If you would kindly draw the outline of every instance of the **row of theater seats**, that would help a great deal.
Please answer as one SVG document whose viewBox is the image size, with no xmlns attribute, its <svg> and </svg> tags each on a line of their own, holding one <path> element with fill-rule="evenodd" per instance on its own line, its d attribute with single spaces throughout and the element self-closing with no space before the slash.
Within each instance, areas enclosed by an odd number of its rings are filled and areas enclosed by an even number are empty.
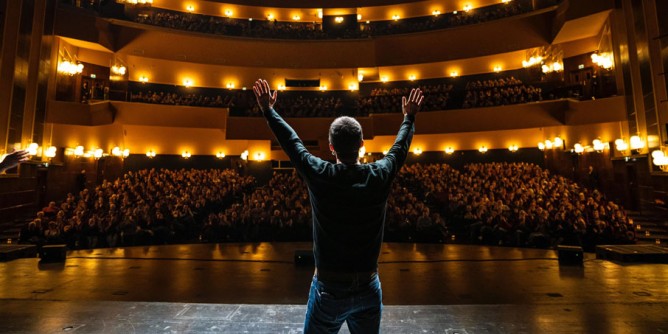
<svg viewBox="0 0 668 334">
<path fill-rule="evenodd" d="M 266 186 L 257 185 L 252 177 L 244 177 L 231 170 L 183 170 L 175 171 L 150 169 L 130 172 L 119 179 L 76 194 L 70 194 L 59 203 L 52 202 L 21 230 L 20 243 L 66 243 L 71 249 L 193 242 L 307 241 L 311 238 L 311 209 L 306 187 L 294 171 L 277 171 Z M 634 231 L 622 207 L 608 200 L 598 190 L 590 189 L 529 163 L 467 164 L 461 171 L 444 164 L 416 164 L 404 166 L 397 176 L 388 201 L 385 240 L 401 242 L 445 242 L 449 240 L 520 246 L 549 247 L 559 244 L 581 245 L 587 247 L 604 243 L 630 243 L 634 241 Z"/>
<path fill-rule="evenodd" d="M 364 116 L 374 113 L 401 113 L 401 97 L 409 94 L 412 88 L 419 87 L 423 90 L 425 98 L 422 111 L 431 111 L 535 102 L 543 100 L 542 89 L 523 84 L 521 80 L 511 77 L 486 80 L 484 87 L 480 81 L 471 81 L 466 84 L 466 91 L 448 82 L 388 88 L 373 88 L 367 94 L 341 91 L 318 92 L 308 91 L 282 91 L 275 107 L 285 117 L 315 117 Z M 232 116 L 261 116 L 253 94 L 249 91 L 210 89 L 200 92 L 173 91 L 169 92 L 161 91 L 161 86 L 143 85 L 135 85 L 130 95 L 130 102 L 209 107 L 230 107 Z M 479 84 L 480 88 L 472 88 Z"/>
<path fill-rule="evenodd" d="M 509 2 L 473 9 L 469 11 L 461 11 L 399 20 L 375 21 L 367 22 L 361 21 L 355 26 L 346 25 L 344 29 L 324 29 L 322 24 L 314 22 L 287 22 L 271 20 L 253 20 L 196 14 L 155 8 L 148 8 L 134 12 L 124 18 L 140 23 L 181 30 L 192 31 L 209 34 L 265 38 L 288 39 L 327 39 L 350 38 L 365 38 L 382 35 L 401 34 L 456 27 L 462 25 L 475 24 L 526 13 L 537 7 L 529 0 L 514 0 Z M 539 2 L 542 7 L 557 4 L 558 0 L 545 0 Z"/>
</svg>

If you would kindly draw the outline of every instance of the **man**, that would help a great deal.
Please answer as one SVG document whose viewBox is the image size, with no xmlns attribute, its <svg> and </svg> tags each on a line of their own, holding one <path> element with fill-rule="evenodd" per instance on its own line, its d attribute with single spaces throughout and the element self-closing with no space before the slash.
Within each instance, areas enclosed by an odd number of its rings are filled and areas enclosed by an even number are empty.
<svg viewBox="0 0 668 334">
<path fill-rule="evenodd" d="M 423 100 L 422 91 L 413 88 L 408 98 L 402 97 L 402 108 L 404 119 L 394 144 L 383 159 L 370 164 L 359 164 L 359 150 L 363 145 L 362 127 L 351 117 L 340 117 L 332 122 L 329 133 L 329 147 L 337 162 L 333 164 L 311 155 L 307 150 L 298 136 L 273 108 L 277 98 L 277 91 L 272 92 L 266 80 L 259 79 L 253 87 L 259 106 L 283 149 L 307 184 L 312 208 L 314 251 L 316 270 L 312 281 L 305 320 L 304 333 L 337 333 L 345 320 L 351 333 L 370 333 L 379 332 L 382 307 L 382 293 L 377 271 L 379 254 L 382 241 L 387 199 L 391 188 L 392 181 L 406 159 L 414 131 L 415 116 Z"/>
<path fill-rule="evenodd" d="M 26 150 L 19 150 L 8 154 L 3 157 L 0 157 L 0 174 L 7 170 L 16 167 L 17 165 L 30 159 L 29 152 Z"/>
</svg>

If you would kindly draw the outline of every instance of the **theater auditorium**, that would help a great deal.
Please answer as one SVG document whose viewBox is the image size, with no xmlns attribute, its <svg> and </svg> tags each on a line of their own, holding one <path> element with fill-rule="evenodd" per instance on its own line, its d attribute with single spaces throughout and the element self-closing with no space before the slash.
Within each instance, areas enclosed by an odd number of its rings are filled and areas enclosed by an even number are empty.
<svg viewBox="0 0 668 334">
<path fill-rule="evenodd" d="M 0 333 L 663 333 L 668 329 L 668 1 L 662 0 L 56 0 L 9 0 L 0 2 L 0 314 Z"/>
</svg>

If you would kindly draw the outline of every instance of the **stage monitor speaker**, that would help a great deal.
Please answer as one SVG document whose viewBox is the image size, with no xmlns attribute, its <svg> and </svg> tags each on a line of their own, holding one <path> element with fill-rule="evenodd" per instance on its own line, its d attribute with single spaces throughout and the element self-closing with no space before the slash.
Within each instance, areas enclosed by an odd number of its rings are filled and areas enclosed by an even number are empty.
<svg viewBox="0 0 668 334">
<path fill-rule="evenodd" d="M 40 254 L 41 262 L 46 263 L 61 262 L 65 262 L 66 258 L 66 245 L 62 244 L 57 244 L 55 245 L 46 245 L 41 248 Z"/>
<path fill-rule="evenodd" d="M 579 266 L 583 265 L 583 251 L 582 247 L 578 246 L 568 246 L 560 245 L 557 247 L 558 257 L 558 261 L 560 265 L 579 265 Z"/>
<path fill-rule="evenodd" d="M 299 266 L 314 266 L 315 264 L 313 252 L 313 250 L 296 250 L 294 256 L 294 260 L 296 265 Z"/>
</svg>

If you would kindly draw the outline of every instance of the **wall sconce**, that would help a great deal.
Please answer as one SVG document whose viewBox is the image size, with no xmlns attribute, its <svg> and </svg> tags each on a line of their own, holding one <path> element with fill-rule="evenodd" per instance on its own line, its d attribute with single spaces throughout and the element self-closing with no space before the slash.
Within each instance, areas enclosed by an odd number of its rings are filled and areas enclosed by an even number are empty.
<svg viewBox="0 0 668 334">
<path fill-rule="evenodd" d="M 510 145 L 508 149 L 510 150 L 508 151 L 515 153 L 513 152 L 517 152 L 519 148 L 518 147 L 517 145 Z"/>
<path fill-rule="evenodd" d="M 502 3 L 507 4 L 511 2 L 513 0 L 502 0 Z"/>
<path fill-rule="evenodd" d="M 226 86 L 228 89 L 232 89 L 235 88 L 235 84 L 232 82 L 228 82 L 226 85 Z"/>
<path fill-rule="evenodd" d="M 32 143 L 27 146 L 28 155 L 33 156 L 37 155 L 37 153 L 39 146 L 37 143 Z"/>
<path fill-rule="evenodd" d="M 74 150 L 73 154 L 74 152 L 75 157 L 80 157 L 84 155 L 84 147 L 82 146 L 77 146 Z"/>
<path fill-rule="evenodd" d="M 248 156 L 249 154 L 248 150 L 246 150 L 242 152 L 240 156 L 242 160 L 248 160 Z"/>
<path fill-rule="evenodd" d="M 412 74 L 411 75 L 410 74 L 408 78 L 411 82 L 412 81 L 416 80 L 416 76 Z"/>
<path fill-rule="evenodd" d="M 121 66 L 113 65 L 111 68 L 111 73 L 115 75 L 122 76 L 126 75 L 127 69 L 125 66 L 119 65 Z"/>
<path fill-rule="evenodd" d="M 581 144 L 577 143 L 574 146 L 573 151 L 578 154 L 582 154 L 584 152 L 584 148 Z"/>
<path fill-rule="evenodd" d="M 114 147 L 111 152 L 112 157 L 113 156 L 120 157 L 122 154 L 122 152 L 120 148 L 118 147 Z"/>
<path fill-rule="evenodd" d="M 193 81 L 189 79 L 184 79 L 183 81 L 183 85 L 187 88 L 191 87 L 193 85 Z"/>
<path fill-rule="evenodd" d="M 620 139 L 615 140 L 615 144 L 617 151 L 622 152 L 626 152 L 624 151 L 628 150 L 629 145 L 624 140 L 620 138 Z"/>
<path fill-rule="evenodd" d="M 66 60 L 59 63 L 57 68 L 57 72 L 63 74 L 69 75 L 71 76 L 81 74 L 83 70 L 84 66 L 84 64 L 71 62 Z"/>
<path fill-rule="evenodd" d="M 662 150 L 656 150 L 651 153 L 651 155 L 653 159 L 653 164 L 659 167 L 662 171 L 667 172 L 668 172 L 668 158 L 664 153 Z"/>
<path fill-rule="evenodd" d="M 221 159 L 225 158 L 226 154 L 221 151 L 216 153 L 216 157 L 219 159 Z"/>
<path fill-rule="evenodd" d="M 266 15 L 268 21 L 269 20 L 274 20 L 275 17 L 274 16 L 272 13 L 269 13 Z"/>
<path fill-rule="evenodd" d="M 122 153 L 123 158 L 127 158 L 129 156 L 130 152 L 130 150 L 126 148 L 126 149 L 123 150 L 123 155 Z"/>
<path fill-rule="evenodd" d="M 419 156 L 420 155 L 421 155 L 423 151 L 422 150 L 420 147 L 415 147 L 417 148 L 414 148 L 413 152 L 414 154 Z"/>
<path fill-rule="evenodd" d="M 362 14 L 357 14 L 357 21 L 361 21 L 362 17 Z"/>
<path fill-rule="evenodd" d="M 537 144 L 539 150 L 544 151 L 545 149 L 545 144 L 543 142 L 539 142 L 538 145 Z"/>
<path fill-rule="evenodd" d="M 298 15 L 295 15 L 291 18 L 295 21 L 298 21 L 302 18 Z"/>
<path fill-rule="evenodd" d="M 548 140 L 545 140 L 545 149 L 551 149 L 553 148 L 553 144 L 552 141 Z"/>
<path fill-rule="evenodd" d="M 362 72 L 358 72 L 357 79 L 358 77 L 358 82 L 364 81 L 363 80 L 364 78 L 364 74 Z"/>
<path fill-rule="evenodd" d="M 387 76 L 383 76 L 379 79 L 381 79 L 381 82 L 385 83 L 389 81 L 388 77 Z"/>
<path fill-rule="evenodd" d="M 448 147 L 445 149 L 445 153 L 449 155 L 453 154 L 455 152 L 454 148 L 450 147 Z"/>
<path fill-rule="evenodd" d="M 554 138 L 553 142 L 553 146 L 556 148 L 564 149 L 564 143 L 563 139 L 557 136 L 557 137 Z"/>
<path fill-rule="evenodd" d="M 45 152 L 45 156 L 48 158 L 54 158 L 56 155 L 57 149 L 55 146 L 51 146 L 47 148 Z"/>
<path fill-rule="evenodd" d="M 354 91 L 358 90 L 358 85 L 357 85 L 353 83 L 350 83 L 348 87 L 350 91 Z"/>
<path fill-rule="evenodd" d="M 440 10 L 433 10 L 432 13 L 432 15 L 437 16 L 439 16 L 441 14 Z"/>
<path fill-rule="evenodd" d="M 613 55 L 610 53 L 593 53 L 591 56 L 592 62 L 605 69 L 610 69 L 613 67 L 614 63 Z"/>
<path fill-rule="evenodd" d="M 194 12 L 195 8 L 194 5 L 187 5 L 186 8 L 187 11 L 190 12 Z"/>
<path fill-rule="evenodd" d="M 149 79 L 148 78 L 148 77 L 143 75 L 139 77 L 139 81 L 142 83 L 147 83 Z"/>
<path fill-rule="evenodd" d="M 473 7 L 469 4 L 466 4 L 463 8 L 463 9 L 465 12 L 469 12 L 472 8 Z"/>
<path fill-rule="evenodd" d="M 286 90 L 286 86 L 283 84 L 279 84 L 278 86 L 278 90 L 280 91 L 284 91 Z"/>
<path fill-rule="evenodd" d="M 339 16 L 337 18 L 336 16 L 334 20 L 335 22 L 336 23 L 342 23 L 344 20 L 344 18 Z"/>
<path fill-rule="evenodd" d="M 392 16 L 392 18 L 394 21 L 398 21 L 400 19 L 400 15 L 396 14 Z"/>
<path fill-rule="evenodd" d="M 258 161 L 263 161 L 265 158 L 265 154 L 262 152 L 257 152 L 255 155 L 255 160 Z"/>
<path fill-rule="evenodd" d="M 96 149 L 95 149 L 93 153 L 93 156 L 96 160 L 101 158 L 103 155 L 103 150 L 100 148 Z"/>
<path fill-rule="evenodd" d="M 558 72 L 563 70 L 563 64 L 559 62 L 554 62 L 551 64 L 545 64 L 541 66 L 542 72 L 545 73 Z"/>
<path fill-rule="evenodd" d="M 451 71 L 450 74 L 451 78 L 452 76 L 453 78 L 458 76 L 460 74 L 456 71 Z"/>
<path fill-rule="evenodd" d="M 319 88 L 320 91 L 325 91 L 327 90 L 327 86 L 325 85 L 321 85 Z"/>
<path fill-rule="evenodd" d="M 493 69 L 494 71 L 494 72 L 498 73 L 502 71 L 502 66 L 498 65 L 496 67 L 495 65 Z"/>
<path fill-rule="evenodd" d="M 184 159 L 188 159 L 190 158 L 192 154 L 189 151 L 185 150 L 187 151 L 183 151 L 181 155 Z"/>
<path fill-rule="evenodd" d="M 630 138 L 630 147 L 632 151 L 633 149 L 636 153 L 640 153 L 640 151 L 645 147 L 645 143 L 639 136 L 635 135 Z"/>
<path fill-rule="evenodd" d="M 523 60 L 522 62 L 522 66 L 525 68 L 533 66 L 541 63 L 543 59 L 543 57 L 541 56 L 532 56 L 527 60 Z"/>
<path fill-rule="evenodd" d="M 483 145 L 484 146 L 481 146 L 478 150 L 479 152 L 484 154 L 485 153 L 489 150 L 488 149 L 487 147 Z"/>
<path fill-rule="evenodd" d="M 599 139 L 595 139 L 592 143 L 593 145 L 593 149 L 598 153 L 602 153 L 605 148 L 605 144 Z"/>
<path fill-rule="evenodd" d="M 224 11 L 225 16 L 230 17 L 233 15 L 233 11 L 230 9 L 228 9 Z"/>
<path fill-rule="evenodd" d="M 156 156 L 156 152 L 153 150 L 148 150 L 146 153 L 146 155 L 147 157 L 152 159 L 153 158 Z"/>
</svg>

